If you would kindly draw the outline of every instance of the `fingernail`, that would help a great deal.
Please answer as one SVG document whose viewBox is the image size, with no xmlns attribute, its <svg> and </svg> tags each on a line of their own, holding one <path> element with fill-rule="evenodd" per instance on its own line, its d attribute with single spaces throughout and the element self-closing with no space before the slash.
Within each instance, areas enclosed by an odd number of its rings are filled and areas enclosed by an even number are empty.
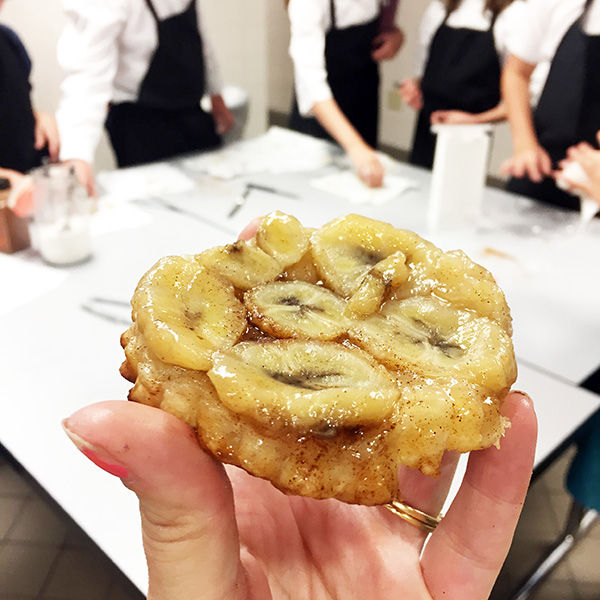
<svg viewBox="0 0 600 600">
<path fill-rule="evenodd" d="M 108 453 L 103 449 L 95 446 L 70 430 L 67 423 L 68 419 L 62 421 L 63 429 L 69 438 L 80 451 L 90 460 L 99 467 L 110 474 L 122 479 L 128 476 L 127 468 L 117 462 L 112 455 Z"/>
<path fill-rule="evenodd" d="M 513 390 L 514 392 L 520 395 L 531 405 L 533 405 L 533 399 L 527 393 L 520 390 Z"/>
</svg>

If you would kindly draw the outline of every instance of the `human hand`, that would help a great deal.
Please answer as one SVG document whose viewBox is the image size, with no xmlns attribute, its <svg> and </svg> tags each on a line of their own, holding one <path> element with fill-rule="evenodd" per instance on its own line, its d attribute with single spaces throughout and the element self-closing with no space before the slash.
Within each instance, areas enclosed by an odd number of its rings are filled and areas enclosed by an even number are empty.
<svg viewBox="0 0 600 600">
<path fill-rule="evenodd" d="M 382 187 L 385 172 L 384 168 L 375 151 L 365 144 L 361 144 L 354 148 L 350 149 L 348 153 L 351 160 L 356 170 L 358 177 L 369 187 Z"/>
<path fill-rule="evenodd" d="M 552 176 L 552 162 L 547 152 L 541 146 L 537 145 L 533 147 L 516 153 L 510 158 L 504 161 L 500 168 L 500 175 L 511 175 L 517 178 L 528 177 L 535 182 L 540 182 L 545 176 Z"/>
<path fill-rule="evenodd" d="M 381 600 L 403 599 L 486 600 L 508 551 L 530 479 L 536 440 L 536 420 L 530 400 L 518 393 L 510 393 L 501 412 L 512 420 L 500 446 L 472 452 L 461 488 L 423 551 L 426 534 L 393 514 L 384 507 L 368 507 L 282 494 L 266 481 L 251 476 L 236 467 L 225 467 L 202 450 L 192 429 L 165 411 L 130 402 L 105 402 L 86 407 L 65 420 L 64 426 L 70 438 L 92 461 L 120 478 L 139 497 L 145 550 L 150 574 L 148 600 L 215 600 L 223 598 L 253 600 L 362 598 L 367 588 L 369 596 Z M 406 503 L 437 515 L 452 475 L 455 456 L 447 454 L 439 479 L 406 469 L 399 470 Z"/>
<path fill-rule="evenodd" d="M 19 217 L 27 217 L 31 215 L 33 211 L 33 182 L 31 177 L 10 169 L 6 169 L 0 168 L 0 178 L 4 178 L 10 180 L 11 190 L 8 201 L 9 208 Z"/>
<path fill-rule="evenodd" d="M 213 95 L 211 98 L 211 108 L 216 127 L 217 132 L 220 136 L 231 130 L 234 125 L 235 121 L 234 115 L 227 107 L 221 95 Z"/>
<path fill-rule="evenodd" d="M 394 58 L 394 57 L 402 46 L 404 41 L 404 33 L 399 28 L 395 27 L 395 28 L 378 34 L 373 41 L 371 55 L 374 61 L 378 62 Z"/>
<path fill-rule="evenodd" d="M 51 162 L 57 162 L 59 159 L 60 143 L 58 129 L 55 118 L 51 114 L 37 110 L 35 113 L 36 122 L 35 127 L 35 149 L 40 150 L 47 146 L 49 155 Z"/>
<path fill-rule="evenodd" d="M 431 124 L 475 124 L 479 122 L 476 114 L 457 110 L 440 110 L 432 112 L 431 116 Z"/>
<path fill-rule="evenodd" d="M 76 178 L 85 189 L 90 197 L 97 198 L 97 189 L 96 189 L 94 172 L 92 166 L 88 162 L 81 159 L 72 159 L 65 162 L 73 166 Z"/>
<path fill-rule="evenodd" d="M 586 143 L 581 143 L 568 149 L 567 154 L 567 159 L 561 163 L 561 171 L 555 174 L 557 180 L 561 179 L 566 182 L 570 191 L 579 193 L 593 199 L 600 204 L 600 150 L 595 149 L 590 145 Z M 578 177 L 572 172 L 572 168 L 568 167 L 573 163 L 579 164 L 583 172 L 583 177 Z M 597 137 L 600 144 L 600 132 Z"/>
<path fill-rule="evenodd" d="M 421 110 L 423 103 L 422 94 L 418 80 L 414 79 L 405 79 L 402 83 L 399 89 L 399 94 L 404 102 L 416 111 Z"/>
</svg>

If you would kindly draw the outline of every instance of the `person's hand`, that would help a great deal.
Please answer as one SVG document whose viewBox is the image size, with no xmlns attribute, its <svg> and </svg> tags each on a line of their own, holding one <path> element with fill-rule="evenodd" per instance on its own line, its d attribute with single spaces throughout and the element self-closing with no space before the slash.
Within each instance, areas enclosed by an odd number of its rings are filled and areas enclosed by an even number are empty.
<svg viewBox="0 0 600 600">
<path fill-rule="evenodd" d="M 475 124 L 479 122 L 477 114 L 467 112 L 458 110 L 440 110 L 432 112 L 431 116 L 431 124 Z"/>
<path fill-rule="evenodd" d="M 94 171 L 90 163 L 81 159 L 73 159 L 65 161 L 69 164 L 72 165 L 77 179 L 86 190 L 90 197 L 94 198 L 98 197 L 95 181 Z"/>
<path fill-rule="evenodd" d="M 51 162 L 55 162 L 59 161 L 60 144 L 58 128 L 54 117 L 48 113 L 36 110 L 35 115 L 36 122 L 35 127 L 35 149 L 40 150 L 47 147 Z"/>
<path fill-rule="evenodd" d="M 382 187 L 385 170 L 375 151 L 367 145 L 361 143 L 348 151 L 349 156 L 355 168 L 358 177 L 369 187 Z"/>
<path fill-rule="evenodd" d="M 395 56 L 402 46 L 404 41 L 404 34 L 401 29 L 396 27 L 393 29 L 380 33 L 374 38 L 373 42 L 371 55 L 374 61 L 379 62 L 392 59 Z"/>
<path fill-rule="evenodd" d="M 4 178 L 10 180 L 11 190 L 8 201 L 9 208 L 19 217 L 27 217 L 31 215 L 33 211 L 33 182 L 31 177 L 20 172 L 9 169 L 0 168 L 0 178 Z"/>
<path fill-rule="evenodd" d="M 423 100 L 419 82 L 417 79 L 407 79 L 402 82 L 398 92 L 403 101 L 416 111 L 420 111 L 423 105 Z"/>
<path fill-rule="evenodd" d="M 567 159 L 561 165 L 562 169 L 566 169 L 568 163 L 575 162 L 579 164 L 585 174 L 585 178 L 579 178 L 569 177 L 567 172 L 554 175 L 562 178 L 568 185 L 571 191 L 580 192 L 584 195 L 594 200 L 600 204 L 600 150 L 595 149 L 589 144 L 585 143 L 581 143 L 568 149 L 567 154 Z M 597 136 L 600 145 L 600 131 Z"/>
<path fill-rule="evenodd" d="M 283 494 L 266 481 L 251 476 L 236 467 L 225 467 L 202 450 L 192 429 L 174 416 L 149 406 L 123 401 L 105 402 L 86 407 L 65 420 L 64 426 L 70 438 L 96 464 L 118 477 L 139 497 L 145 550 L 149 572 L 148 600 L 263 600 L 344 598 L 350 600 L 367 596 L 381 600 L 487 600 L 509 548 L 530 479 L 536 441 L 536 419 L 530 400 L 518 393 L 510 393 L 501 412 L 512 420 L 499 446 L 471 453 L 462 487 L 423 550 L 426 534 L 384 508 L 344 504 L 335 500 L 319 500 Z M 456 457 L 447 452 L 440 478 L 433 478 L 405 468 L 399 471 L 404 501 L 434 515 L 439 511 L 451 478 Z"/>
<path fill-rule="evenodd" d="M 540 182 L 545 177 L 552 176 L 553 172 L 552 166 L 552 162 L 547 152 L 541 146 L 537 145 L 533 147 L 516 153 L 510 158 L 504 161 L 500 168 L 500 175 L 510 175 L 517 178 L 527 177 L 534 182 Z"/>
<path fill-rule="evenodd" d="M 226 105 L 222 96 L 220 95 L 213 95 L 211 98 L 211 108 L 216 127 L 217 132 L 219 135 L 223 135 L 231 130 L 235 123 L 235 118 L 233 114 Z"/>
</svg>

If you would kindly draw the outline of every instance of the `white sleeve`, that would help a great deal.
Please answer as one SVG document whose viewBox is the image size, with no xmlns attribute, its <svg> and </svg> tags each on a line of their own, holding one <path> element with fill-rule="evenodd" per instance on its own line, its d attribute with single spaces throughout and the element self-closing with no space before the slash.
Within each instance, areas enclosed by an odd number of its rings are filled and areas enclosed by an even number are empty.
<svg viewBox="0 0 600 600">
<path fill-rule="evenodd" d="M 557 4 L 557 0 L 526 0 L 519 19 L 512 21 L 513 30 L 507 38 L 507 47 L 508 53 L 512 54 L 524 61 L 531 64 L 537 64 L 545 59 L 542 51 L 545 46 L 545 41 L 551 26 L 553 12 Z"/>
<path fill-rule="evenodd" d="M 422 77 L 424 73 L 429 54 L 430 45 L 435 34 L 444 20 L 446 10 L 443 3 L 439 0 L 433 0 L 427 8 L 423 16 L 419 29 L 419 39 L 414 61 L 414 76 L 418 78 Z"/>
<path fill-rule="evenodd" d="M 332 93 L 327 81 L 327 75 L 325 61 L 325 35 L 328 25 L 328 3 L 321 0 L 290 0 L 288 7 L 288 12 L 291 30 L 290 53 L 294 66 L 296 96 L 300 113 L 305 116 L 312 115 L 312 110 L 315 103 L 332 98 Z"/>
<path fill-rule="evenodd" d="M 219 66 L 211 39 L 206 30 L 200 4 L 201 3 L 197 3 L 198 24 L 202 39 L 203 47 L 205 70 L 205 93 L 211 95 L 222 93 L 223 83 Z"/>
<path fill-rule="evenodd" d="M 61 143 L 61 160 L 78 158 L 92 163 L 106 116 L 108 105 L 112 98 L 113 83 L 118 64 L 118 36 L 127 18 L 126 9 L 122 0 L 62 0 L 67 22 L 58 44 L 58 61 L 64 71 L 60 99 L 56 115 Z"/>
<path fill-rule="evenodd" d="M 508 55 L 509 49 L 512 45 L 511 38 L 519 29 L 520 23 L 527 17 L 525 0 L 514 0 L 497 18 L 494 27 L 494 37 L 496 49 L 503 63 Z"/>
</svg>

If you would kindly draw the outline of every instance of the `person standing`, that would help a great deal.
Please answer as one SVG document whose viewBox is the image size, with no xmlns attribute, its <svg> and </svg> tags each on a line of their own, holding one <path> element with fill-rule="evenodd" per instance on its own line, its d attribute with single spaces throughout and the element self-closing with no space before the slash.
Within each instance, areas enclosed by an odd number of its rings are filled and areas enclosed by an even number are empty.
<svg viewBox="0 0 600 600">
<path fill-rule="evenodd" d="M 523 2 L 508 0 L 434 0 L 427 8 L 420 27 L 419 49 L 416 59 L 416 76 L 403 82 L 399 93 L 406 103 L 419 112 L 413 138 L 409 162 L 427 168 L 432 168 L 435 149 L 436 137 L 431 131 L 431 125 L 437 123 L 487 123 L 505 119 L 505 112 L 501 100 L 500 87 L 501 67 L 512 25 L 519 16 Z"/>
<path fill-rule="evenodd" d="M 34 110 L 31 98 L 31 86 L 30 79 L 32 63 L 28 53 L 18 35 L 6 25 L 0 23 L 0 168 L 7 169 L 13 172 L 24 173 L 40 165 L 45 156 L 54 161 L 58 160 L 59 144 L 58 132 L 53 116 L 48 113 Z M 0 10 L 4 4 L 4 0 L 0 0 Z"/>
<path fill-rule="evenodd" d="M 119 166 L 123 167 L 165 159 L 182 154 L 216 147 L 221 143 L 220 134 L 227 132 L 233 125 L 233 115 L 227 108 L 220 93 L 222 85 L 214 52 L 204 29 L 199 0 L 63 0 L 68 22 L 59 42 L 58 58 L 66 73 L 62 86 L 57 118 L 62 139 L 61 160 L 73 162 L 79 178 L 91 194 L 95 192 L 92 165 L 94 152 L 104 123 Z M 212 114 L 206 113 L 199 105 L 205 92 L 211 95 Z"/>
<path fill-rule="evenodd" d="M 378 143 L 379 103 L 379 62 L 394 57 L 403 43 L 403 34 L 394 22 L 397 0 L 384 5 L 380 0 L 289 0 L 288 7 L 291 30 L 290 54 L 294 63 L 295 79 L 295 92 L 289 126 L 294 130 L 338 142 L 350 156 L 360 178 L 370 186 L 382 185 L 384 171 L 375 151 Z"/>
<path fill-rule="evenodd" d="M 556 186 L 553 172 L 570 147 L 582 141 L 594 145 L 596 133 L 600 128 L 600 13 L 600 0 L 526 0 L 526 18 L 521 20 L 509 47 L 510 54 L 502 75 L 502 89 L 512 133 L 514 153 L 501 167 L 501 173 L 512 176 L 507 185 L 507 190 L 534 198 L 543 202 L 569 209 L 579 209 L 579 199 Z M 538 103 L 534 110 L 530 109 L 528 85 L 535 65 L 548 60 L 550 66 Z"/>
</svg>

